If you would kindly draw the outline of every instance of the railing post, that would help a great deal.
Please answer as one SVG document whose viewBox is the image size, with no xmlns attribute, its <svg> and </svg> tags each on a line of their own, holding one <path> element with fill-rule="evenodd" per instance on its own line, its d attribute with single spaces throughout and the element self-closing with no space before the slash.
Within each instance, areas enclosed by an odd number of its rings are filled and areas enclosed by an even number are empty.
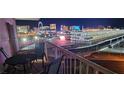
<svg viewBox="0 0 124 93">
<path fill-rule="evenodd" d="M 82 72 L 82 64 L 83 63 L 79 62 L 79 74 L 83 73 Z"/>
<path fill-rule="evenodd" d="M 65 73 L 65 57 L 63 57 L 62 65 L 62 69 L 64 75 Z"/>
<path fill-rule="evenodd" d="M 69 61 L 70 63 L 70 74 L 72 74 L 72 59 L 71 57 Z"/>
<path fill-rule="evenodd" d="M 64 65 L 65 61 L 64 63 L 64 57 L 61 63 L 61 66 L 62 74 L 64 74 Z"/>
<path fill-rule="evenodd" d="M 67 74 L 71 73 L 70 72 L 70 57 L 68 57 L 67 62 Z"/>
<path fill-rule="evenodd" d="M 58 57 L 58 54 L 57 47 L 55 47 L 55 59 L 59 58 Z"/>
<path fill-rule="evenodd" d="M 89 72 L 89 66 L 87 64 L 86 69 L 86 74 L 90 73 Z"/>
<path fill-rule="evenodd" d="M 76 74 L 76 59 L 74 57 L 74 74 Z"/>
</svg>

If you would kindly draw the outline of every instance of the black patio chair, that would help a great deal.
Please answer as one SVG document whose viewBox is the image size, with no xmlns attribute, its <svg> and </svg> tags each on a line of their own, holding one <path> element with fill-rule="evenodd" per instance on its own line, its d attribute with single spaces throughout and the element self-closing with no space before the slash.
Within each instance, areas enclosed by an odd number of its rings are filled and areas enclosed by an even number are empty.
<svg viewBox="0 0 124 93">
<path fill-rule="evenodd" d="M 30 61 L 27 57 L 26 55 L 15 55 L 11 57 L 7 59 L 6 58 L 4 65 L 8 65 L 9 66 L 6 70 L 6 72 L 11 73 L 16 73 L 14 72 L 19 71 L 18 67 L 19 65 L 23 67 L 23 69 L 19 70 L 24 72 L 24 73 L 28 72 L 26 70 L 26 65 L 30 63 Z"/>
<path fill-rule="evenodd" d="M 3 65 L 4 69 L 4 72 L 2 73 L 16 73 L 14 72 L 18 70 L 17 65 L 22 65 L 23 67 L 22 71 L 25 73 L 26 73 L 26 64 L 31 63 L 31 59 L 34 58 L 34 55 L 30 54 L 18 54 L 18 53 L 9 58 L 7 54 L 4 50 L 3 48 L 0 48 L 1 53 L 5 56 L 6 59 Z M 7 69 L 6 66 L 6 65 L 8 65 Z M 31 64 L 30 65 L 31 67 Z"/>
<path fill-rule="evenodd" d="M 6 59 L 9 58 L 5 50 L 1 47 L 0 46 L 0 51 L 4 56 Z M 0 65 L 1 72 L 0 73 L 4 73 L 5 68 L 5 64 L 4 63 Z"/>
<path fill-rule="evenodd" d="M 48 64 L 47 69 L 45 72 L 41 72 L 41 74 L 59 74 L 59 72 L 62 60 L 64 56 L 62 56 L 54 60 Z"/>
</svg>

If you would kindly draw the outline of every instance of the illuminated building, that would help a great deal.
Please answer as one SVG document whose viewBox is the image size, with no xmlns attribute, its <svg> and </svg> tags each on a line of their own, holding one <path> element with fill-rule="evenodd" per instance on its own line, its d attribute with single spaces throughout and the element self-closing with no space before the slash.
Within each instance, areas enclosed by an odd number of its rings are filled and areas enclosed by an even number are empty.
<svg viewBox="0 0 124 93">
<path fill-rule="evenodd" d="M 50 30 L 50 26 L 43 26 L 42 29 L 45 30 Z"/>
<path fill-rule="evenodd" d="M 50 24 L 50 30 L 56 30 L 56 24 Z"/>
<path fill-rule="evenodd" d="M 28 32 L 30 29 L 31 28 L 27 25 L 28 26 L 17 26 L 17 33 L 28 33 Z"/>
<path fill-rule="evenodd" d="M 39 18 L 18 18 L 16 19 L 17 27 L 17 31 L 18 41 L 19 43 L 18 44 L 20 49 L 28 45 L 33 43 L 36 39 L 37 38 L 34 38 L 39 30 L 38 28 L 38 24 Z"/>
<path fill-rule="evenodd" d="M 112 31 L 112 30 L 111 26 L 107 26 L 107 27 L 100 25 L 99 26 L 95 28 L 91 27 L 88 27 L 84 29 L 84 31 L 89 32 L 102 31 Z"/>
<path fill-rule="evenodd" d="M 91 32 L 100 31 L 100 29 L 96 28 L 85 28 L 84 31 L 87 32 Z"/>
<path fill-rule="evenodd" d="M 61 25 L 61 29 L 60 27 L 61 31 L 69 31 L 69 27 L 64 25 Z"/>
<path fill-rule="evenodd" d="M 63 31 L 63 26 L 65 25 L 61 25 L 60 28 L 61 31 Z"/>
<path fill-rule="evenodd" d="M 82 32 L 84 30 L 84 26 L 82 26 Z"/>
<path fill-rule="evenodd" d="M 101 25 L 98 25 L 98 29 L 104 29 L 105 27 Z"/>
<path fill-rule="evenodd" d="M 81 26 L 70 26 L 70 30 L 74 30 L 79 31 L 81 30 L 80 27 Z"/>
<path fill-rule="evenodd" d="M 33 30 L 34 32 L 38 32 L 39 31 L 38 27 L 34 27 Z"/>
</svg>

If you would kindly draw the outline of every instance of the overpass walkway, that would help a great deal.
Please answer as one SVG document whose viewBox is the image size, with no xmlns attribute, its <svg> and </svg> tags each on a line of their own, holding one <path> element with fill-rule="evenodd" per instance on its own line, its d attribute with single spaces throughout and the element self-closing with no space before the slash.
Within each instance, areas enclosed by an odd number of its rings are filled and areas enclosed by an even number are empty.
<svg viewBox="0 0 124 93">
<path fill-rule="evenodd" d="M 124 41 L 124 35 L 120 35 L 122 36 L 118 36 L 110 39 L 105 40 L 92 44 L 86 46 L 78 47 L 70 49 L 69 50 L 73 52 L 82 52 L 93 51 L 97 51 L 104 48 L 108 47 L 112 47 Z"/>
</svg>

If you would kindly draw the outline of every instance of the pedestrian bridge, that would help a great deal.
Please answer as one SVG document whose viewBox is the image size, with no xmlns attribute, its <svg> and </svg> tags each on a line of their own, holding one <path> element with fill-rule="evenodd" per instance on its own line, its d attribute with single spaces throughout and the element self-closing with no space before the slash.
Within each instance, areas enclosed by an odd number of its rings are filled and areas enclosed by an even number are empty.
<svg viewBox="0 0 124 93">
<path fill-rule="evenodd" d="M 99 51 L 97 50 L 102 49 L 106 47 L 111 47 L 111 48 L 118 44 L 119 44 L 124 41 L 124 35 L 120 35 L 122 36 L 117 36 L 113 38 L 105 40 L 103 40 L 99 42 L 97 42 L 93 44 L 87 46 L 79 47 L 71 49 L 68 50 L 75 52 L 78 52 L 83 51 L 81 52 L 94 51 Z"/>
</svg>

